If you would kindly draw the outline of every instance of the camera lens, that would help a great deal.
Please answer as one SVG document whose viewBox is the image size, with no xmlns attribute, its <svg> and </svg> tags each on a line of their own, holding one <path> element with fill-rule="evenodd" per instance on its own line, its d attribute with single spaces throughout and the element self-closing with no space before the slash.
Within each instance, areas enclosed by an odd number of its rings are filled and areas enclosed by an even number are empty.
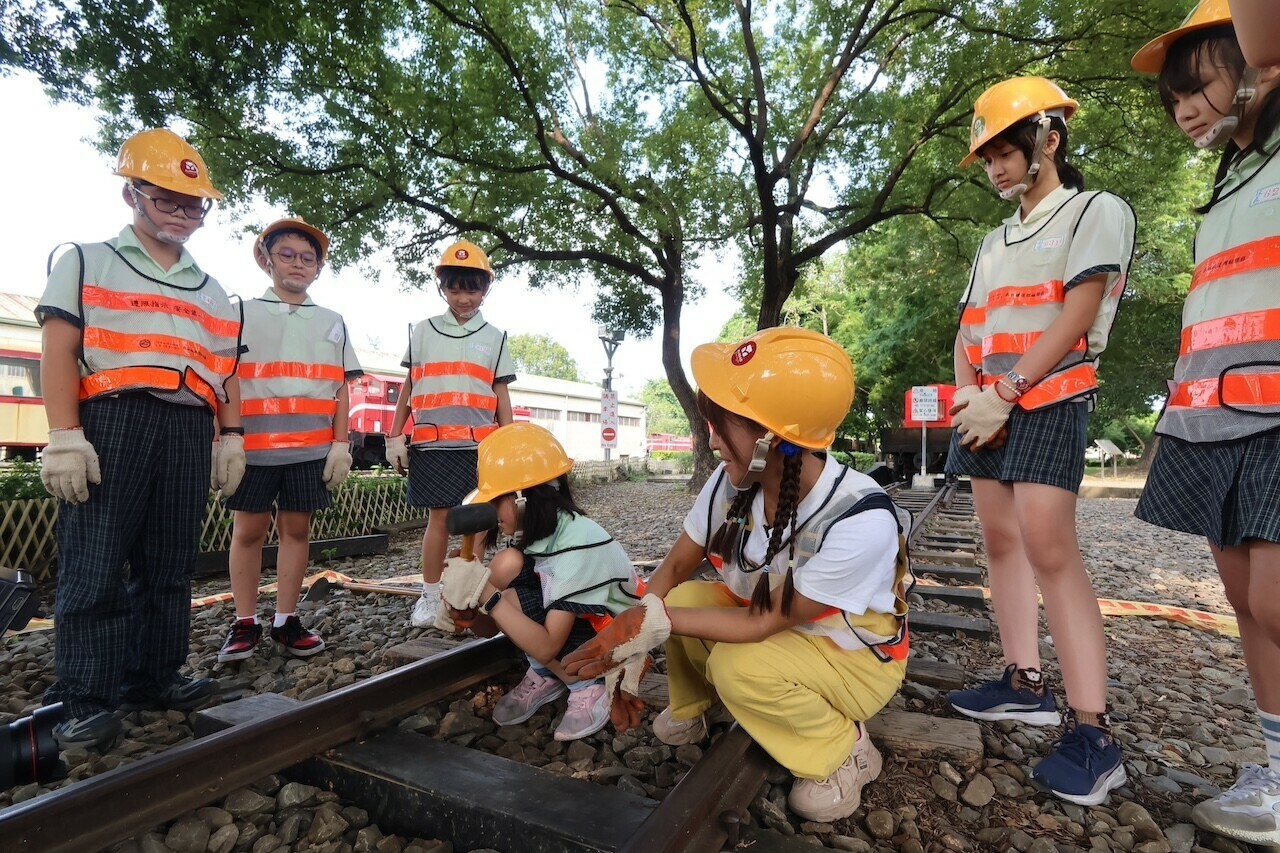
<svg viewBox="0 0 1280 853">
<path fill-rule="evenodd" d="M 53 728 L 64 716 L 61 703 L 37 709 L 32 715 L 13 721 L 0 730 L 0 790 L 35 782 L 43 784 L 64 777 L 66 770 L 59 757 L 59 749 L 53 737 Z"/>
</svg>

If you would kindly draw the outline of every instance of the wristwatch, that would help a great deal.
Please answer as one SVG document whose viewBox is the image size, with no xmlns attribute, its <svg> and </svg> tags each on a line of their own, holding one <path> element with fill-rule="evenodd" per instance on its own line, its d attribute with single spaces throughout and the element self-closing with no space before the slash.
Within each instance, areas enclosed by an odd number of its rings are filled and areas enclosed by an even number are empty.
<svg viewBox="0 0 1280 853">
<path fill-rule="evenodd" d="M 479 605 L 479 612 L 485 615 L 489 615 L 493 608 L 495 608 L 502 599 L 502 591 L 498 590 L 493 593 L 485 602 Z"/>
<path fill-rule="evenodd" d="M 1010 369 L 1005 375 L 1005 378 L 1013 391 L 1014 391 L 1020 396 L 1026 393 L 1031 386 L 1030 381 L 1025 377 Z"/>
</svg>

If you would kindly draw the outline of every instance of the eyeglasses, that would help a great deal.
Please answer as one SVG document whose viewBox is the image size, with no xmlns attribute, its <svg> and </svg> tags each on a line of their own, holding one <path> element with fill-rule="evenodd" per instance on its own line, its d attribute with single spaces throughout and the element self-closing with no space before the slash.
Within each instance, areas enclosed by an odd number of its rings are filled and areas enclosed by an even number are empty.
<svg viewBox="0 0 1280 853">
<path fill-rule="evenodd" d="M 296 260 L 300 261 L 302 265 L 309 267 L 316 266 L 319 260 L 317 255 L 313 252 L 307 251 L 297 252 L 289 248 L 282 248 L 273 252 L 283 263 L 290 264 Z"/>
<path fill-rule="evenodd" d="M 137 184 L 130 185 L 133 192 L 150 200 L 161 214 L 174 215 L 181 209 L 187 219 L 202 221 L 211 209 L 212 201 L 208 199 L 195 203 L 180 203 L 171 199 L 155 197 L 145 192 Z"/>
</svg>

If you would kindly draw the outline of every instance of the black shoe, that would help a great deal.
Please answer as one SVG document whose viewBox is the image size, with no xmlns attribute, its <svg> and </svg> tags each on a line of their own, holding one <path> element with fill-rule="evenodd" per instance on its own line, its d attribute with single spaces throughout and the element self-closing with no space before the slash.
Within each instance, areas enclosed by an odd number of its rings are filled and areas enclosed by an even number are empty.
<svg viewBox="0 0 1280 853">
<path fill-rule="evenodd" d="M 325 647 L 325 642 L 319 635 L 304 628 L 296 615 L 288 616 L 284 625 L 271 628 L 270 635 L 273 640 L 282 646 L 287 653 L 297 657 L 307 657 L 323 651 Z"/>
<path fill-rule="evenodd" d="M 219 653 L 217 659 L 219 663 L 224 663 L 242 660 L 252 657 L 261 639 L 262 629 L 256 620 L 252 622 L 237 620 L 233 624 Z"/>
<path fill-rule="evenodd" d="M 146 710 L 190 710 L 202 704 L 216 692 L 218 685 L 216 680 L 207 678 L 198 678 L 177 675 L 161 690 L 148 694 L 137 693 L 126 695 L 120 704 L 120 710 L 128 712 Z"/>
<path fill-rule="evenodd" d="M 96 748 L 100 750 L 111 747 L 122 728 L 121 722 L 113 712 L 103 710 L 80 717 L 65 720 L 54 727 L 53 736 L 60 749 L 81 748 Z"/>
</svg>

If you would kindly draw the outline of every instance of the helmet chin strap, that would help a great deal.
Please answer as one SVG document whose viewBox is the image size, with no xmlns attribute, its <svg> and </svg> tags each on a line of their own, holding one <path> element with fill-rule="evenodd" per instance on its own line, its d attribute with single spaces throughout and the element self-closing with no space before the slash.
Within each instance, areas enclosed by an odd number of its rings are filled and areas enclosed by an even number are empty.
<svg viewBox="0 0 1280 853">
<path fill-rule="evenodd" d="M 1207 132 L 1194 142 L 1195 147 L 1202 149 L 1212 149 L 1224 145 L 1238 127 L 1247 106 L 1256 95 L 1259 72 L 1254 68 L 1246 66 L 1237 86 L 1230 111 L 1214 124 Z"/>
<path fill-rule="evenodd" d="M 130 185 L 130 190 L 134 200 L 135 211 L 154 226 L 156 230 L 156 236 L 160 241 L 180 246 L 186 243 L 191 235 L 174 234 L 163 229 L 146 211 L 145 207 L 140 200 L 136 188 Z"/>
<path fill-rule="evenodd" d="M 525 510 L 527 499 L 523 494 L 522 490 L 516 490 L 514 499 L 515 507 L 515 531 L 511 538 L 513 547 L 518 547 L 523 544 L 524 532 L 523 525 Z"/>
<path fill-rule="evenodd" d="M 1050 116 L 1042 112 L 1037 120 L 1038 126 L 1036 137 L 1028 169 L 1022 181 L 1016 185 L 998 193 L 1000 198 L 1005 201 L 1019 199 L 1034 183 L 1038 175 L 1041 165 L 1040 161 L 1047 138 L 1050 126 Z"/>
<path fill-rule="evenodd" d="M 741 482 L 736 482 L 732 484 L 736 490 L 740 491 L 753 485 L 759 481 L 761 473 L 765 470 L 772 442 L 775 437 L 771 431 L 755 441 L 751 460 L 748 466 L 747 473 Z"/>
</svg>

